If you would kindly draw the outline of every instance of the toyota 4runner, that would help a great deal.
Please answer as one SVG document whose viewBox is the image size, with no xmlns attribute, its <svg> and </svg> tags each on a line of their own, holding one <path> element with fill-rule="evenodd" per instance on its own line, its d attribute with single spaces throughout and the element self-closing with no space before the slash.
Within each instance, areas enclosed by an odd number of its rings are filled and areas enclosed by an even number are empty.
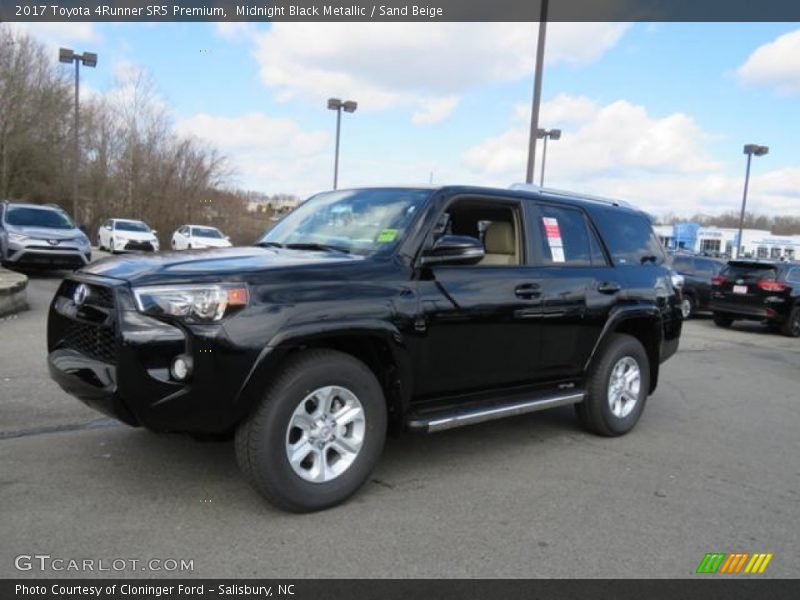
<svg viewBox="0 0 800 600">
<path fill-rule="evenodd" d="M 62 388 L 89 405 L 128 424 L 154 430 L 209 435 L 235 432 L 235 452 L 246 479 L 273 503 L 291 511 L 319 510 L 342 502 L 362 485 L 379 460 L 387 429 L 436 432 L 468 424 L 571 404 L 584 427 L 603 436 L 617 436 L 632 430 L 657 384 L 660 364 L 677 351 L 681 328 L 680 298 L 647 215 L 617 202 L 544 189 L 437 188 L 380 188 L 333 191 L 314 196 L 273 227 L 252 247 L 110 258 L 89 265 L 64 279 L 51 304 L 48 327 L 49 369 Z"/>
</svg>

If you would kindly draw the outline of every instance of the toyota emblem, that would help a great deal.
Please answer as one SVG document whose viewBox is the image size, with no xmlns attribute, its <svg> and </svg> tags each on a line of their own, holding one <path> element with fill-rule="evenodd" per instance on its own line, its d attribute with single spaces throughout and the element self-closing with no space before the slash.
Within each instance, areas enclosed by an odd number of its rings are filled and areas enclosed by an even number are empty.
<svg viewBox="0 0 800 600">
<path fill-rule="evenodd" d="M 59 240 L 53 239 L 48 240 L 48 242 L 51 246 L 55 246 L 59 244 Z"/>
<path fill-rule="evenodd" d="M 90 291 L 87 285 L 81 283 L 75 290 L 73 296 L 73 300 L 76 306 L 81 306 L 85 302 L 89 295 Z"/>
</svg>

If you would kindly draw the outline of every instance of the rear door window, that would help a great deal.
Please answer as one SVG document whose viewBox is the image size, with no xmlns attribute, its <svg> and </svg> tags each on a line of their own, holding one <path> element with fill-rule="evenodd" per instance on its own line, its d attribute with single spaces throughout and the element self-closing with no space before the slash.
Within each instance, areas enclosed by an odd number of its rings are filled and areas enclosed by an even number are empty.
<svg viewBox="0 0 800 600">
<path fill-rule="evenodd" d="M 540 205 L 538 218 L 536 220 L 536 238 L 539 242 L 539 251 L 543 264 L 557 266 L 592 266 L 605 265 L 605 259 L 600 244 L 582 212 L 577 209 L 544 205 Z"/>
<path fill-rule="evenodd" d="M 703 277 L 710 278 L 718 274 L 720 267 L 719 263 L 710 260 L 700 259 L 695 259 L 696 274 Z"/>
<path fill-rule="evenodd" d="M 790 283 L 800 283 L 800 268 L 792 267 L 788 272 L 786 276 L 786 281 Z"/>
<path fill-rule="evenodd" d="M 694 274 L 695 269 L 693 260 L 689 257 L 683 256 L 677 256 L 673 259 L 672 263 L 674 270 L 682 274 Z"/>
</svg>

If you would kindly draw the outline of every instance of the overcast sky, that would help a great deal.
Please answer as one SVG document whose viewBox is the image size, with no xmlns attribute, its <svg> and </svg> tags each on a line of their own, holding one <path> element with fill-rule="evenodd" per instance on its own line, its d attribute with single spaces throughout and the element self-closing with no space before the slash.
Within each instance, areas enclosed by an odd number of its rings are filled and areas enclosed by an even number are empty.
<svg viewBox="0 0 800 600">
<path fill-rule="evenodd" d="M 391 183 L 471 183 L 503 186 L 524 180 L 537 24 L 430 23 L 130 24 L 18 24 L 54 50 L 61 45 L 99 53 L 98 69 L 83 69 L 82 83 L 93 93 L 107 93 L 138 68 L 149 71 L 178 128 L 212 142 L 230 158 L 237 186 L 269 193 L 291 193 L 305 196 L 331 186 L 336 116 L 325 108 L 328 96 L 359 101 L 357 113 L 343 115 L 340 186 Z M 564 130 L 561 140 L 548 144 L 546 185 L 624 198 L 655 214 L 719 213 L 740 207 L 745 161 L 741 146 L 753 142 L 770 146 L 770 155 L 754 160 L 749 207 L 761 213 L 800 215 L 800 31 L 797 24 L 692 24 L 554 23 L 548 29 L 541 125 Z"/>
</svg>

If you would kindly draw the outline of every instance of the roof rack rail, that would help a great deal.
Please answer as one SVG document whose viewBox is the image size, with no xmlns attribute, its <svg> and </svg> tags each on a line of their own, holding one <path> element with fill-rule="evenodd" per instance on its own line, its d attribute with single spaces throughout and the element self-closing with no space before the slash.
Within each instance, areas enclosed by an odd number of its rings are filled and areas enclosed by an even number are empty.
<svg viewBox="0 0 800 600">
<path fill-rule="evenodd" d="M 623 206 L 629 208 L 636 208 L 628 202 L 621 200 L 570 191 L 542 187 L 535 184 L 523 183 L 515 183 L 510 186 L 510 189 L 515 190 L 531 191 L 570 198 L 595 202 L 616 206 Z"/>
<path fill-rule="evenodd" d="M 600 196 L 550 188 L 542 188 L 541 191 L 548 194 L 580 199 L 616 206 L 622 206 L 630 208 L 634 208 L 631 204 L 623 200 L 614 199 Z"/>
</svg>

